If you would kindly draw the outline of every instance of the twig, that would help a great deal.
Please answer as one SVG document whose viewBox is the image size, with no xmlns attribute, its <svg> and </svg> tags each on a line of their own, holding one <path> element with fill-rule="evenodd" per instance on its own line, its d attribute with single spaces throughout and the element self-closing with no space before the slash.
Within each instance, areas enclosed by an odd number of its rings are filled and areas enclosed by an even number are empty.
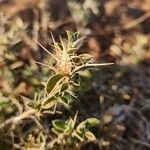
<svg viewBox="0 0 150 150">
<path fill-rule="evenodd" d="M 71 77 L 73 75 L 77 72 L 83 69 L 91 67 L 96 67 L 107 66 L 115 64 L 113 63 L 104 63 L 100 64 L 86 64 L 79 67 L 75 69 L 71 72 Z"/>
<path fill-rule="evenodd" d="M 123 26 L 124 29 L 128 29 L 133 27 L 141 23 L 145 20 L 149 18 L 150 16 L 150 11 L 149 11 L 140 17 L 136 19 L 129 22 Z"/>
<path fill-rule="evenodd" d="M 146 142 L 132 138 L 130 138 L 134 143 L 142 145 L 148 148 L 150 148 L 150 144 Z"/>
<path fill-rule="evenodd" d="M 18 108 L 19 114 L 22 114 L 23 110 L 19 102 L 18 103 L 18 99 L 17 101 L 14 97 L 10 97 L 11 102 Z"/>
<path fill-rule="evenodd" d="M 39 128 L 39 129 L 43 130 L 44 128 L 43 127 L 36 117 L 32 116 L 29 117 L 35 122 L 35 123 Z"/>
<path fill-rule="evenodd" d="M 18 116 L 14 117 L 11 118 L 7 120 L 1 124 L 0 125 L 0 129 L 1 129 L 10 124 L 16 124 L 20 122 L 18 121 L 20 121 L 31 116 L 32 115 L 37 111 L 33 109 L 31 109 L 27 111 Z"/>
</svg>

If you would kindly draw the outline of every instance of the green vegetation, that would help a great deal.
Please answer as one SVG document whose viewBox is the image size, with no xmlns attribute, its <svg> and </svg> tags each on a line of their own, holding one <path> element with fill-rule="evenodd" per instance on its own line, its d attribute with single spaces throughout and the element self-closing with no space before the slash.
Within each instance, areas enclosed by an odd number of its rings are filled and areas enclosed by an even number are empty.
<svg viewBox="0 0 150 150">
<path fill-rule="evenodd" d="M 55 119 L 48 120 L 49 124 L 53 123 L 51 128 L 47 132 L 43 125 L 42 118 L 49 114 L 64 113 L 57 110 L 57 107 L 62 107 L 63 105 L 66 109 L 70 109 L 70 106 L 73 100 L 77 98 L 75 92 L 76 87 L 80 86 L 79 79 L 75 76 L 78 76 L 81 70 L 95 67 L 104 65 L 108 65 L 112 63 L 104 64 L 91 64 L 92 55 L 87 54 L 83 54 L 77 55 L 77 51 L 76 47 L 80 39 L 78 39 L 78 33 L 74 33 L 67 31 L 67 39 L 62 39 L 60 36 L 60 43 L 56 42 L 52 34 L 53 46 L 53 50 L 52 54 L 39 43 L 38 44 L 52 57 L 53 61 L 49 65 L 38 62 L 39 64 L 44 66 L 48 68 L 51 73 L 49 79 L 45 82 L 43 82 L 44 90 L 37 94 L 35 94 L 34 100 L 23 97 L 19 101 L 13 94 L 9 97 L 1 97 L 0 105 L 1 115 L 1 119 L 0 130 L 5 133 L 5 130 L 9 130 L 9 132 L 15 137 L 11 140 L 6 138 L 7 139 L 3 142 L 7 145 L 12 144 L 16 147 L 24 149 L 32 149 L 33 147 L 37 149 L 58 149 L 59 147 L 76 146 L 80 142 L 87 140 L 94 140 L 96 139 L 93 133 L 88 129 L 91 127 L 99 124 L 99 120 L 95 118 L 89 118 L 82 122 L 78 124 L 77 121 L 77 112 L 73 119 L 71 117 L 65 121 L 59 119 L 55 120 Z M 31 133 L 33 128 L 39 129 L 39 133 L 35 136 Z M 36 125 L 36 127 L 34 127 L 33 123 L 27 124 L 27 119 L 31 119 Z M 28 132 L 25 134 L 26 131 L 23 131 L 22 124 L 28 128 Z M 16 132 L 18 132 L 17 139 L 18 139 L 16 144 L 15 141 Z M 0 135 L 3 136 L 3 134 Z"/>
<path fill-rule="evenodd" d="M 0 0 L 0 149 L 7 150 L 47 150 L 51 149 L 66 150 L 145 150 L 150 149 L 149 139 L 150 131 L 149 103 L 150 91 L 150 27 L 150 9 L 149 0 L 139 1 L 105 0 Z M 114 61 L 115 65 L 105 66 L 110 64 Z"/>
</svg>

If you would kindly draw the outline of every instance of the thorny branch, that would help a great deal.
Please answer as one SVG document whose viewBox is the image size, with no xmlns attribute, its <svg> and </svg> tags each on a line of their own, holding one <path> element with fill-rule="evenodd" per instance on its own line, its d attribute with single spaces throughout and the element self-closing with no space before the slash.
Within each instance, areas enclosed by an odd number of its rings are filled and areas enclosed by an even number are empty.
<svg viewBox="0 0 150 150">
<path fill-rule="evenodd" d="M 28 118 L 32 116 L 32 115 L 36 113 L 36 110 L 32 109 L 31 109 L 27 111 L 26 111 L 20 115 L 15 117 L 13 117 L 7 120 L 1 124 L 0 125 L 0 129 L 1 129 L 10 124 L 15 124 L 16 125 L 17 124 L 22 120 L 26 118 Z"/>
</svg>

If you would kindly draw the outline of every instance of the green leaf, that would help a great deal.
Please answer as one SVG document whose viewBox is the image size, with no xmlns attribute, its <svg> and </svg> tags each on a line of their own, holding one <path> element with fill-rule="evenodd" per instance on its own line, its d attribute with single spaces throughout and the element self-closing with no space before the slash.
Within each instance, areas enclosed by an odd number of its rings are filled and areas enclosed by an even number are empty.
<svg viewBox="0 0 150 150">
<path fill-rule="evenodd" d="M 74 33 L 72 39 L 73 37 L 73 41 L 77 41 L 77 40 L 79 36 L 79 32 L 76 32 Z"/>
<path fill-rule="evenodd" d="M 75 32 L 75 33 L 72 32 L 67 30 L 66 32 L 67 34 L 68 41 L 72 42 L 76 41 L 79 35 L 79 32 Z"/>
<path fill-rule="evenodd" d="M 88 127 L 90 127 L 98 125 L 100 122 L 98 119 L 94 118 L 90 118 L 86 119 L 83 123 Z"/>
<path fill-rule="evenodd" d="M 5 97 L 0 97 L 0 108 L 3 108 L 8 106 L 9 104 L 9 99 Z"/>
<path fill-rule="evenodd" d="M 81 60 L 86 62 L 92 59 L 94 57 L 92 55 L 88 54 L 80 54 L 79 56 Z"/>
<path fill-rule="evenodd" d="M 69 104 L 70 100 L 68 98 L 64 97 L 60 97 L 59 100 L 59 102 L 65 106 L 65 107 L 69 108 Z"/>
<path fill-rule="evenodd" d="M 65 92 L 63 91 L 67 90 L 68 86 L 68 83 L 63 83 L 60 90 L 60 93 Z"/>
<path fill-rule="evenodd" d="M 86 131 L 85 133 L 85 137 L 89 140 L 96 140 L 96 139 L 93 133 L 89 131 Z"/>
<path fill-rule="evenodd" d="M 57 101 L 58 100 L 55 99 L 51 100 L 51 101 L 47 103 L 42 106 L 42 109 L 49 109 L 56 105 Z"/>
<path fill-rule="evenodd" d="M 62 80 L 61 79 L 65 76 L 61 74 L 56 74 L 51 77 L 49 79 L 46 84 L 45 89 L 45 90 L 47 93 L 48 95 L 51 91 L 52 92 L 53 89 L 57 86 L 58 86 L 58 85 Z"/>
<path fill-rule="evenodd" d="M 61 120 L 57 119 L 57 120 L 52 121 L 53 128 L 57 131 L 59 132 L 63 132 L 66 128 L 66 122 L 65 122 Z"/>
<path fill-rule="evenodd" d="M 77 56 L 74 56 L 72 59 L 76 64 L 77 65 L 79 66 L 84 64 L 85 63 L 89 62 L 93 57 L 92 55 L 88 54 L 81 54 Z"/>
<path fill-rule="evenodd" d="M 67 30 L 66 33 L 67 33 L 67 37 L 69 41 L 72 40 L 73 36 L 73 32 Z"/>
<path fill-rule="evenodd" d="M 82 132 L 82 131 L 90 127 L 98 125 L 100 122 L 98 119 L 94 118 L 89 118 L 79 124 L 76 129 L 77 129 L 77 131 L 80 135 Z"/>
<path fill-rule="evenodd" d="M 71 117 L 68 121 L 67 119 L 67 124 L 66 131 L 70 133 L 70 131 L 71 133 L 73 129 L 74 129 L 76 121 L 75 123 L 75 119 L 74 121 Z"/>
</svg>

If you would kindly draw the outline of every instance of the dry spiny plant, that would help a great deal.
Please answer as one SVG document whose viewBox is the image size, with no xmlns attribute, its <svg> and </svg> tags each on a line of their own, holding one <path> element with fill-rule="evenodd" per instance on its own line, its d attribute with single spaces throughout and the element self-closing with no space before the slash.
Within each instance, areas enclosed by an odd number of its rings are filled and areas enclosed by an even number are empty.
<svg viewBox="0 0 150 150">
<path fill-rule="evenodd" d="M 42 121 L 42 118 L 49 114 L 53 115 L 57 113 L 62 113 L 56 108 L 63 106 L 67 109 L 71 109 L 70 107 L 73 100 L 77 98 L 75 93 L 75 89 L 80 85 L 78 78 L 76 78 L 81 70 L 89 68 L 94 68 L 100 66 L 109 65 L 113 63 L 99 64 L 91 64 L 92 56 L 88 54 L 81 54 L 77 55 L 77 46 L 81 43 L 82 39 L 78 39 L 78 33 L 73 33 L 67 30 L 67 39 L 60 38 L 60 43 L 56 42 L 52 34 L 51 34 L 53 42 L 53 51 L 51 52 L 44 48 L 41 44 L 37 42 L 50 56 L 54 60 L 49 64 L 45 64 L 40 62 L 36 62 L 39 64 L 49 68 L 51 73 L 49 79 L 43 83 L 44 87 L 43 93 L 35 94 L 35 98 L 31 100 L 24 97 L 20 100 L 16 99 L 12 94 L 9 98 L 1 97 L 0 102 L 1 119 L 0 122 L 0 132 L 2 133 L 0 138 L 0 143 L 5 143 L 19 149 L 32 149 L 37 150 L 54 149 L 64 149 L 70 146 L 77 146 L 81 142 L 88 140 L 95 140 L 96 138 L 92 132 L 88 129 L 91 127 L 99 124 L 99 120 L 95 118 L 89 118 L 82 122 L 77 125 L 77 112 L 72 119 L 70 116 L 68 120 L 54 119 L 56 120 L 49 120 L 50 129 L 46 128 Z M 31 119 L 37 125 L 29 124 L 27 120 Z M 3 137 L 4 134 L 7 139 L 6 141 L 2 141 Z M 24 131 L 23 126 L 30 129 Z M 5 112 L 6 108 L 12 111 Z M 37 128 L 37 133 L 32 131 Z"/>
</svg>

